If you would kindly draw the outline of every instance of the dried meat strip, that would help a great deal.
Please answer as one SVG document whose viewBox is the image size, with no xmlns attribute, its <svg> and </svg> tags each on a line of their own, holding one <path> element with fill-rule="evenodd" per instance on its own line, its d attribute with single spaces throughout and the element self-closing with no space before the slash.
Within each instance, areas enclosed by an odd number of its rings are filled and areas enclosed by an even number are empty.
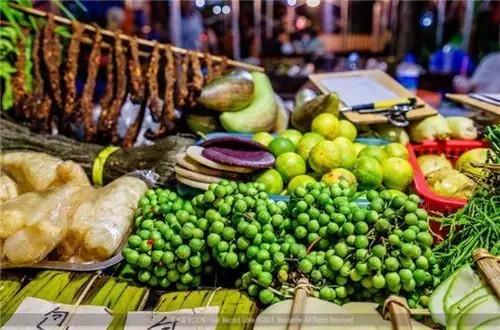
<svg viewBox="0 0 500 330">
<path fill-rule="evenodd" d="M 206 74 L 205 79 L 206 83 L 207 83 L 211 82 L 214 78 L 214 72 L 213 59 L 211 54 L 207 53 L 205 53 L 205 57 L 206 70 Z"/>
<path fill-rule="evenodd" d="M 166 133 L 173 128 L 175 116 L 175 100 L 174 96 L 177 72 L 176 67 L 176 62 L 171 45 L 165 45 L 164 55 L 166 63 L 166 67 L 164 70 L 164 78 L 165 82 L 164 99 L 162 119 L 160 128 L 155 133 L 151 130 L 146 131 L 145 136 L 151 140 L 155 140 L 166 135 Z"/>
<path fill-rule="evenodd" d="M 174 56 L 170 45 L 167 45 L 164 53 L 166 60 L 166 69 L 164 72 L 164 77 L 166 82 L 165 86 L 164 99 L 164 126 L 173 123 L 175 115 L 175 105 L 174 94 L 176 79 L 176 65 Z"/>
<path fill-rule="evenodd" d="M 70 121 L 74 120 L 73 116 L 76 100 L 76 79 L 78 71 L 78 59 L 80 51 L 80 47 L 82 40 L 84 28 L 79 22 L 73 20 L 72 25 L 73 32 L 70 43 L 68 48 L 68 52 L 64 79 L 66 87 L 66 97 L 63 112 L 63 127 L 68 133 Z"/>
<path fill-rule="evenodd" d="M 50 81 L 51 92 L 56 104 L 60 109 L 63 106 L 62 95 L 60 87 L 60 75 L 59 68 L 61 63 L 62 53 L 62 48 L 58 38 L 55 32 L 55 23 L 53 15 L 49 14 L 47 22 L 44 29 L 43 52 L 44 61 L 47 68 Z"/>
<path fill-rule="evenodd" d="M 144 82 L 142 75 L 142 71 L 139 56 L 139 50 L 137 38 L 135 35 L 130 41 L 130 53 L 131 57 L 128 62 L 130 75 L 131 85 L 131 99 L 135 102 L 142 103 L 144 96 L 145 91 Z"/>
<path fill-rule="evenodd" d="M 89 56 L 88 65 L 88 72 L 81 99 L 81 118 L 82 118 L 85 135 L 85 139 L 88 141 L 94 137 L 96 133 L 96 128 L 93 121 L 93 109 L 94 107 L 93 98 L 97 75 L 99 68 L 101 52 L 101 46 L 102 36 L 100 31 L 98 28 L 95 34 L 93 45 Z"/>
<path fill-rule="evenodd" d="M 227 67 L 227 57 L 223 56 L 220 64 L 215 67 L 214 70 L 214 78 L 221 76 L 226 71 Z"/>
<path fill-rule="evenodd" d="M 181 62 L 180 74 L 177 81 L 177 107 L 185 107 L 187 99 L 189 93 L 188 88 L 188 74 L 190 58 L 189 54 L 183 54 Z"/>
<path fill-rule="evenodd" d="M 160 120 L 162 113 L 162 109 L 159 94 L 158 75 L 160 56 L 158 43 L 155 41 L 152 53 L 148 70 L 146 77 L 147 77 L 149 94 L 148 105 L 154 121 L 158 122 Z"/>
<path fill-rule="evenodd" d="M 203 86 L 203 81 L 204 81 L 202 72 L 201 65 L 197 52 L 191 52 L 190 54 L 191 62 L 191 74 L 192 80 L 188 85 L 189 89 L 188 106 L 193 107 L 196 105 L 196 101 Z"/>
<path fill-rule="evenodd" d="M 33 38 L 32 54 L 33 70 L 33 90 L 28 102 L 29 104 L 29 116 L 32 128 L 38 129 L 40 125 L 40 114 L 37 110 L 42 107 L 42 104 L 44 100 L 44 81 L 42 76 L 41 69 L 40 47 L 42 35 L 38 29 Z"/>
<path fill-rule="evenodd" d="M 116 65 L 117 80 L 116 81 L 116 94 L 109 108 L 110 109 L 103 109 L 99 121 L 99 131 L 103 138 L 108 140 L 110 139 L 112 143 L 117 144 L 119 139 L 116 128 L 117 128 L 117 122 L 120 115 L 121 108 L 127 92 L 127 78 L 126 71 L 127 62 L 122 43 L 120 31 L 115 31 L 115 37 L 114 50 Z"/>
<path fill-rule="evenodd" d="M 25 42 L 20 38 L 17 44 L 18 55 L 15 64 L 16 72 L 13 78 L 12 83 L 12 87 L 14 102 L 15 113 L 16 117 L 20 118 L 25 119 L 29 117 L 29 113 L 27 113 L 26 101 L 28 96 L 25 87 L 25 83 L 26 49 Z M 27 37 L 26 33 L 24 37 Z"/>
<path fill-rule="evenodd" d="M 114 93 L 114 57 L 113 50 L 111 47 L 108 54 L 108 60 L 106 68 L 106 85 L 104 94 L 100 101 L 102 111 L 109 109 L 110 106 L 113 99 Z"/>
<path fill-rule="evenodd" d="M 193 78 L 191 86 L 194 90 L 194 91 L 198 92 L 202 89 L 204 81 L 203 72 L 202 72 L 200 60 L 197 53 L 192 51 L 191 56 L 191 63 Z"/>
</svg>

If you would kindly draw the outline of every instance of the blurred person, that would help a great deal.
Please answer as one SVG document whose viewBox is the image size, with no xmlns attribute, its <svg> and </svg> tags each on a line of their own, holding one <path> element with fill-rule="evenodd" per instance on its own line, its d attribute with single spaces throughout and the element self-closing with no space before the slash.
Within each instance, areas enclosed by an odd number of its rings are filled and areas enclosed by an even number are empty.
<svg viewBox="0 0 500 330">
<path fill-rule="evenodd" d="M 486 56 L 482 59 L 471 77 L 467 78 L 466 76 L 460 75 L 454 77 L 453 84 L 456 91 L 463 94 L 472 92 L 481 93 L 500 93 L 500 52 L 493 52 Z"/>
<path fill-rule="evenodd" d="M 189 0 L 190 1 L 181 1 L 181 33 L 182 47 L 193 50 L 199 50 L 201 45 L 201 36 L 204 30 L 203 25 L 203 19 L 199 11 L 194 4 L 194 2 Z"/>
<path fill-rule="evenodd" d="M 107 11 L 106 16 L 106 28 L 110 30 L 122 29 L 123 25 L 125 21 L 125 11 L 120 7 L 112 7 Z"/>
</svg>

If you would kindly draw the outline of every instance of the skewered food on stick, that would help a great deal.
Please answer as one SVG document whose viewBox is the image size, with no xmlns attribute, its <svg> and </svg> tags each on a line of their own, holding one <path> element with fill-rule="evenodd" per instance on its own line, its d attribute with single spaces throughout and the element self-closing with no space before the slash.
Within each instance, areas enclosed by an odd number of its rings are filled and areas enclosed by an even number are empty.
<svg viewBox="0 0 500 330">
<path fill-rule="evenodd" d="M 73 33 L 68 50 L 66 66 L 64 79 L 66 87 L 66 97 L 64 106 L 62 119 L 64 131 L 69 133 L 69 125 L 73 118 L 73 114 L 76 103 L 76 79 L 78 71 L 78 57 L 79 57 L 81 41 L 84 29 L 82 25 L 76 21 L 72 22 Z"/>
<path fill-rule="evenodd" d="M 139 56 L 139 49 L 136 35 L 130 40 L 130 58 L 128 62 L 130 75 L 131 84 L 131 100 L 140 104 L 144 98 L 145 89 L 142 74 L 142 70 L 140 61 Z"/>
<path fill-rule="evenodd" d="M 159 45 L 155 40 L 155 45 L 152 52 L 148 70 L 147 75 L 149 97 L 148 101 L 148 105 L 152 115 L 154 121 L 158 122 L 160 120 L 161 116 L 162 109 L 161 104 L 159 97 L 158 75 L 160 55 L 159 50 Z"/>
<path fill-rule="evenodd" d="M 93 116 L 92 116 L 94 104 L 93 103 L 93 97 L 100 60 L 102 35 L 99 30 L 95 33 L 93 46 L 90 53 L 89 60 L 87 77 L 81 99 L 81 103 L 79 117 L 82 119 L 86 140 L 92 140 L 94 137 L 97 131 L 93 121 Z"/>
<path fill-rule="evenodd" d="M 49 15 L 48 19 L 43 31 L 44 36 L 43 43 L 43 53 L 44 61 L 48 71 L 48 75 L 50 80 L 51 94 L 55 102 L 55 105 L 61 109 L 63 106 L 62 96 L 60 82 L 60 76 L 59 69 L 62 57 L 62 47 L 55 32 L 55 23 L 53 15 Z"/>
</svg>

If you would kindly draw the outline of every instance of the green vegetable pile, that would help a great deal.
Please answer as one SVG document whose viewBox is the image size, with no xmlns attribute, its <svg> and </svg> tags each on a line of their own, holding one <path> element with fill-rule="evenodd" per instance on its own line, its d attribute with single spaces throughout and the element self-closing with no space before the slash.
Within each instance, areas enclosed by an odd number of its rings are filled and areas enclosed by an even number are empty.
<svg viewBox="0 0 500 330">
<path fill-rule="evenodd" d="M 487 250 L 493 255 L 500 256 L 500 197 L 499 193 L 500 177 L 500 170 L 498 166 L 500 159 L 500 125 L 488 126 L 486 136 L 491 144 L 491 152 L 488 157 L 488 161 L 484 168 L 484 176 L 478 179 L 479 183 L 467 205 L 457 212 L 442 219 L 442 226 L 448 229 L 449 233 L 444 241 L 434 249 L 441 265 L 444 265 L 441 278 L 446 279 L 459 268 L 464 265 L 473 263 L 473 251 L 478 248 L 483 248 Z"/>
<path fill-rule="evenodd" d="M 178 290 L 198 286 L 201 282 L 201 273 L 212 274 L 215 266 L 224 271 L 224 276 L 234 273 L 237 277 L 236 286 L 246 290 L 250 296 L 258 297 L 263 304 L 270 304 L 292 296 L 298 279 L 308 277 L 314 296 L 341 304 L 351 300 L 374 300 L 381 303 L 390 293 L 407 295 L 411 307 L 426 306 L 431 289 L 437 284 L 440 270 L 430 247 L 433 241 L 428 229 L 426 212 L 418 207 L 419 199 L 417 195 L 392 194 L 388 191 L 367 191 L 369 206 L 363 209 L 354 201 L 357 192 L 345 182 L 328 186 L 323 183 L 311 183 L 294 191 L 289 203 L 271 200 L 260 183 L 238 183 L 225 181 L 218 184 L 211 184 L 208 191 L 187 202 L 168 189 L 149 190 L 139 204 L 135 219 L 136 231 L 129 239 L 127 247 L 122 251 L 126 261 L 121 276 L 155 286 L 166 288 L 174 284 Z"/>
<path fill-rule="evenodd" d="M 190 202 L 182 199 L 176 193 L 166 189 L 147 190 L 146 196 L 139 201 L 139 207 L 136 213 L 135 220 L 136 232 L 128 238 L 128 244 L 123 250 L 123 255 L 127 263 L 121 272 L 121 276 L 126 279 L 135 278 L 140 282 L 156 287 L 167 288 L 174 284 L 178 290 L 183 290 L 200 285 L 201 281 L 200 273 L 204 270 L 208 273 L 212 272 L 210 267 L 201 267 L 211 258 L 205 247 L 205 234 L 208 224 L 207 219 L 197 217 Z"/>
</svg>

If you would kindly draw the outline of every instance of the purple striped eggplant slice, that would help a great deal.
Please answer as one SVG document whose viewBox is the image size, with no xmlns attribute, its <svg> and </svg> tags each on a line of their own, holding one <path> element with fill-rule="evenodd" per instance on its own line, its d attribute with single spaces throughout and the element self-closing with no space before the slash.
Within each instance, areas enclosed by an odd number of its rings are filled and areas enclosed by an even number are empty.
<svg viewBox="0 0 500 330">
<path fill-rule="evenodd" d="M 212 138 L 201 143 L 200 146 L 205 148 L 214 147 L 227 148 L 227 149 L 247 151 L 265 151 L 269 152 L 269 149 L 261 144 L 248 138 L 233 136 L 221 136 L 223 137 Z"/>
<path fill-rule="evenodd" d="M 203 149 L 202 154 L 205 158 L 221 164 L 235 166 L 257 169 L 269 168 L 273 166 L 275 160 L 273 155 L 267 151 L 259 150 L 248 150 L 236 149 L 221 147 L 210 147 Z"/>
</svg>

